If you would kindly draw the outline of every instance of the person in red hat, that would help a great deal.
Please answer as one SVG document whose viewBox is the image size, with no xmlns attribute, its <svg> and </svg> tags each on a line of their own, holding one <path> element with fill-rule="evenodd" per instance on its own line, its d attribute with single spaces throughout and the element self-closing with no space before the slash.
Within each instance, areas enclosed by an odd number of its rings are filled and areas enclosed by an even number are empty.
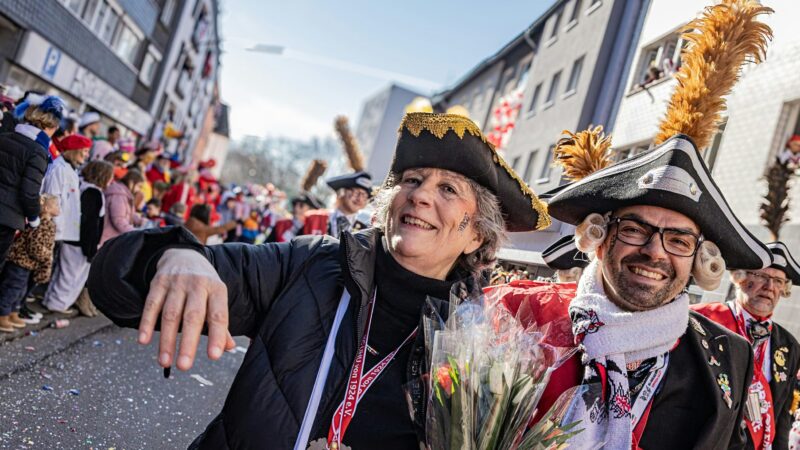
<svg viewBox="0 0 800 450">
<path fill-rule="evenodd" d="M 80 238 L 81 203 L 80 181 L 78 175 L 78 170 L 88 158 L 92 143 L 91 139 L 79 134 L 73 134 L 57 141 L 56 145 L 61 154 L 53 163 L 50 169 L 45 176 L 42 187 L 42 192 L 53 195 L 59 198 L 61 214 L 54 218 L 56 226 L 56 246 L 58 256 L 54 258 L 53 276 L 44 300 L 45 306 L 65 303 L 72 304 L 75 299 L 60 299 L 72 290 L 63 288 L 72 282 L 64 279 L 71 279 L 70 268 L 74 267 L 74 261 L 84 259 L 80 246 L 63 244 L 67 242 L 78 243 Z M 51 311 L 68 312 L 72 311 L 54 306 Z"/>
<path fill-rule="evenodd" d="M 800 167 L 800 135 L 794 134 L 788 140 L 784 149 L 776 157 L 779 163 L 793 169 Z"/>
<path fill-rule="evenodd" d="M 163 182 L 170 183 L 171 179 L 171 171 L 172 167 L 170 157 L 165 153 L 161 153 L 156 156 L 155 161 L 146 172 L 146 177 L 149 183 L 153 184 L 160 181 Z"/>
</svg>

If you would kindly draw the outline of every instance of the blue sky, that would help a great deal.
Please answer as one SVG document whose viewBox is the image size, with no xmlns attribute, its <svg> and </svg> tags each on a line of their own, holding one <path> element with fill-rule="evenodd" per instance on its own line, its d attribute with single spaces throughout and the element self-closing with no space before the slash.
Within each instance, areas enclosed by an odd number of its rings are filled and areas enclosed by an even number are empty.
<svg viewBox="0 0 800 450">
<path fill-rule="evenodd" d="M 362 101 L 389 84 L 387 80 L 309 62 L 323 58 L 414 77 L 424 86 L 446 87 L 516 36 L 552 4 L 553 0 L 517 0 L 501 2 L 414 0 L 399 2 L 354 0 L 326 1 L 223 0 L 221 25 L 224 53 L 222 59 L 221 92 L 224 101 L 231 105 L 231 126 L 234 139 L 249 134 L 304 138 L 333 134 L 333 118 L 339 114 L 348 114 L 353 124 L 357 121 Z M 286 46 L 286 57 L 245 51 L 257 43 Z"/>
</svg>

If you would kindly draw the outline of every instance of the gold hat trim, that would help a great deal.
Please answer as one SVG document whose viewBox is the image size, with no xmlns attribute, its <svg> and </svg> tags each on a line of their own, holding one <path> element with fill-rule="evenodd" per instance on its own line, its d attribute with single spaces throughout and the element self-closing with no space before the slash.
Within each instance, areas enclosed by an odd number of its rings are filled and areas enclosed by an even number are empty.
<svg viewBox="0 0 800 450">
<path fill-rule="evenodd" d="M 439 139 L 443 139 L 448 131 L 452 131 L 461 139 L 468 133 L 481 139 L 491 151 L 493 161 L 504 169 L 519 184 L 521 192 L 531 198 L 531 205 L 538 215 L 536 230 L 544 229 L 552 223 L 547 210 L 547 204 L 541 201 L 538 197 L 498 153 L 494 145 L 489 142 L 474 122 L 468 118 L 460 115 L 416 112 L 406 114 L 401 123 L 399 131 L 406 129 L 415 137 L 419 137 L 422 131 L 426 130 Z"/>
</svg>

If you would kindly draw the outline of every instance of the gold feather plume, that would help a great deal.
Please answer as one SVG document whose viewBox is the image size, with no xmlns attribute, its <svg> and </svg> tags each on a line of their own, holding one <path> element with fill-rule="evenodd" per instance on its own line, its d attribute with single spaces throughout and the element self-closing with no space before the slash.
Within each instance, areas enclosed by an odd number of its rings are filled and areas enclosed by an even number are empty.
<svg viewBox="0 0 800 450">
<path fill-rule="evenodd" d="M 682 65 L 676 75 L 678 84 L 669 103 L 666 115 L 660 125 L 660 130 L 655 140 L 656 146 L 677 133 L 683 133 L 692 138 L 699 149 L 706 148 L 717 130 L 721 112 L 725 110 L 725 95 L 729 94 L 739 77 L 742 64 L 749 60 L 759 64 L 765 57 L 767 44 L 772 37 L 772 32 L 769 26 L 757 20 L 758 16 L 774 12 L 771 8 L 763 6 L 755 0 L 724 0 L 718 4 L 706 7 L 702 15 L 688 24 L 683 31 L 683 38 L 689 42 L 689 47 L 682 55 Z"/>
<path fill-rule="evenodd" d="M 301 182 L 301 190 L 304 192 L 310 192 L 311 190 L 316 184 L 319 178 L 323 175 L 327 168 L 327 161 L 316 159 L 311 161 L 308 169 Z"/>
<path fill-rule="evenodd" d="M 335 128 L 342 142 L 350 167 L 351 167 L 354 172 L 363 171 L 365 166 L 363 153 L 361 151 L 355 137 L 352 133 L 349 126 L 348 119 L 346 116 L 341 115 L 336 117 L 335 122 Z"/>
<path fill-rule="evenodd" d="M 559 140 L 554 151 L 554 164 L 563 167 L 564 176 L 572 181 L 577 181 L 611 164 L 611 136 L 606 136 L 601 125 L 593 128 L 590 125 L 589 129 L 576 133 L 565 130 L 561 133 L 568 135 Z"/>
</svg>

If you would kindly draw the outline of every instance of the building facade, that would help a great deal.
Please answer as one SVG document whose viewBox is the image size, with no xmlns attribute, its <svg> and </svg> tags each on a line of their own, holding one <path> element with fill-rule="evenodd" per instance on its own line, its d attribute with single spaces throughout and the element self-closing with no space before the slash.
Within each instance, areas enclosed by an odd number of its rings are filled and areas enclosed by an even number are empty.
<svg viewBox="0 0 800 450">
<path fill-rule="evenodd" d="M 397 131 L 404 114 L 405 107 L 416 97 L 424 97 L 422 94 L 396 84 L 392 84 L 369 98 L 363 104 L 356 131 L 356 139 L 361 149 L 368 161 L 366 170 L 373 176 L 374 183 L 380 183 L 388 174 L 397 140 Z"/>
<path fill-rule="evenodd" d="M 727 110 L 712 144 L 702 151 L 715 179 L 734 212 L 751 232 L 766 242 L 772 240 L 759 218 L 759 207 L 767 190 L 764 173 L 791 136 L 800 133 L 800 39 L 796 32 L 795 18 L 800 16 L 800 5 L 793 2 L 763 1 L 764 5 L 773 7 L 777 13 L 761 18 L 773 28 L 774 38 L 769 45 L 766 61 L 758 65 L 748 64 L 742 72 L 741 78 L 727 98 Z M 680 51 L 684 44 L 679 31 L 687 22 L 701 12 L 708 2 L 697 0 L 653 0 L 636 49 L 637 57 L 627 78 L 626 89 L 613 130 L 613 145 L 619 160 L 649 149 L 676 83 L 672 74 L 680 65 Z M 800 188 L 794 187 L 790 192 L 789 222 L 782 226 L 779 237 L 796 257 L 800 255 L 800 213 Z M 781 300 L 775 318 L 797 335 L 800 329 L 800 288 L 794 287 L 792 298 Z M 717 301 L 732 297 L 734 291 L 728 279 L 714 293 L 693 289 L 696 298 L 705 301 Z"/>
<path fill-rule="evenodd" d="M 498 52 L 485 60 L 452 87 L 435 97 L 435 107 L 441 111 L 458 103 L 468 109 L 471 117 L 497 145 L 506 160 L 536 193 L 543 193 L 562 183 L 560 169 L 552 168 L 553 150 L 563 130 L 579 130 L 592 124 L 608 126 L 612 121 L 622 94 L 624 82 L 633 58 L 632 48 L 641 29 L 649 0 L 559 0 L 523 32 Z M 532 233 L 512 233 L 509 244 L 500 251 L 500 258 L 506 261 L 542 266 L 540 252 L 562 234 L 571 232 L 570 227 L 556 221 L 547 231 Z"/>
<path fill-rule="evenodd" d="M 126 136 L 137 140 L 155 138 L 162 140 L 167 151 L 180 152 L 183 160 L 190 161 L 204 126 L 204 119 L 219 101 L 216 86 L 219 69 L 219 39 L 217 27 L 218 3 L 213 0 L 0 0 L 0 84 L 7 86 L 9 97 L 20 97 L 25 91 L 34 90 L 62 96 L 78 115 L 89 110 L 100 113 L 104 126 L 117 125 Z"/>
<path fill-rule="evenodd" d="M 36 90 L 59 94 L 78 112 L 92 110 L 100 112 L 107 124 L 116 123 L 138 135 L 145 135 L 153 125 L 148 109 L 153 93 L 152 84 L 159 68 L 158 55 L 162 54 L 169 44 L 168 28 L 161 24 L 162 4 L 153 0 L 32 0 L 28 1 L 0 0 L 0 81 L 20 95 L 27 90 Z"/>
<path fill-rule="evenodd" d="M 164 71 L 155 88 L 153 101 L 148 109 L 154 121 L 151 138 L 161 140 L 168 152 L 179 154 L 182 160 L 190 162 L 195 154 L 203 150 L 196 148 L 203 132 L 206 116 L 209 110 L 218 107 L 219 99 L 217 90 L 220 67 L 220 39 L 218 23 L 219 4 L 217 0 L 175 0 L 174 17 L 170 47 L 163 60 Z"/>
</svg>

